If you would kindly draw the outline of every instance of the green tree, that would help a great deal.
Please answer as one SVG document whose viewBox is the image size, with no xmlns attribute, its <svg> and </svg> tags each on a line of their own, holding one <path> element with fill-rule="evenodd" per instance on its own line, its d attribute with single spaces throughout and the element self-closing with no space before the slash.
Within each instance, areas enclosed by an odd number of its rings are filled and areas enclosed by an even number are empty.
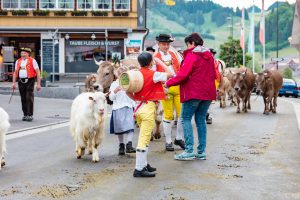
<svg viewBox="0 0 300 200">
<path fill-rule="evenodd" d="M 232 39 L 234 38 L 229 37 L 227 42 L 221 45 L 220 46 L 221 51 L 220 52 L 220 59 L 224 61 L 225 62 L 227 67 L 238 67 L 242 65 L 243 63 L 243 52 L 241 47 L 240 46 L 240 41 L 238 40 Z M 245 59 L 245 63 L 247 66 L 247 64 L 252 58 L 252 57 L 246 54 Z"/>
<path fill-rule="evenodd" d="M 292 79 L 293 79 L 293 75 L 292 70 L 288 67 L 284 69 L 283 74 L 283 78 Z"/>
</svg>

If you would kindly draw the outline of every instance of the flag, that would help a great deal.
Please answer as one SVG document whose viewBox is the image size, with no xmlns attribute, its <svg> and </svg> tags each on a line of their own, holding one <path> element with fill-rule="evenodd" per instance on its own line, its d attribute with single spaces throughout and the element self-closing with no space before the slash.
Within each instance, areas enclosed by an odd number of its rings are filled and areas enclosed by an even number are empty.
<svg viewBox="0 0 300 200">
<path fill-rule="evenodd" d="M 177 3 L 173 0 L 166 0 L 166 5 L 169 6 L 173 6 Z"/>
<path fill-rule="evenodd" d="M 253 4 L 252 11 L 250 26 L 249 31 L 248 46 L 248 53 L 253 53 L 254 51 L 254 6 Z"/>
<path fill-rule="evenodd" d="M 241 47 L 244 51 L 244 7 L 242 10 L 242 16 L 241 29 L 240 44 Z"/>
<path fill-rule="evenodd" d="M 262 8 L 261 13 L 260 24 L 259 39 L 260 43 L 263 45 L 265 45 L 265 23 L 264 8 L 264 0 L 262 0 Z"/>
</svg>

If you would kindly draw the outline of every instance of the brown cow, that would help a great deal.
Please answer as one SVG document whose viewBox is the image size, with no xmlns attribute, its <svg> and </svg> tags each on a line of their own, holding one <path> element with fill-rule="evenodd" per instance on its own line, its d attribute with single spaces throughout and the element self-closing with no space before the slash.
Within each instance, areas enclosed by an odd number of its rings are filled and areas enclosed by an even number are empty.
<svg viewBox="0 0 300 200">
<path fill-rule="evenodd" d="M 264 72 L 257 74 L 256 78 L 257 90 L 257 94 L 262 94 L 264 101 L 265 106 L 264 109 L 264 114 L 268 115 L 271 110 L 274 113 L 276 113 L 277 102 L 277 98 L 278 94 L 283 82 L 283 78 L 281 74 L 276 70 L 265 70 Z"/>
<path fill-rule="evenodd" d="M 233 79 L 233 87 L 235 91 L 235 96 L 237 100 L 237 113 L 240 113 L 240 104 L 241 98 L 243 103 L 243 108 L 241 109 L 245 112 L 248 112 L 248 108 L 249 110 L 251 109 L 250 100 L 251 93 L 254 87 L 255 81 L 255 77 L 252 72 L 252 71 L 246 68 L 240 68 L 238 72 L 236 73 L 232 73 L 234 74 Z"/>
<path fill-rule="evenodd" d="M 96 74 L 91 74 L 87 76 L 85 82 L 85 92 L 94 92 L 99 90 L 99 91 L 103 90 L 102 86 L 101 86 L 98 84 L 97 83 L 98 75 Z"/>
<path fill-rule="evenodd" d="M 230 94 L 229 93 L 232 87 L 231 88 L 231 84 L 227 77 L 225 77 L 221 76 L 220 86 L 219 87 L 218 91 L 218 95 L 220 98 L 220 106 L 221 108 L 225 108 L 226 106 L 226 94 Z"/>
</svg>

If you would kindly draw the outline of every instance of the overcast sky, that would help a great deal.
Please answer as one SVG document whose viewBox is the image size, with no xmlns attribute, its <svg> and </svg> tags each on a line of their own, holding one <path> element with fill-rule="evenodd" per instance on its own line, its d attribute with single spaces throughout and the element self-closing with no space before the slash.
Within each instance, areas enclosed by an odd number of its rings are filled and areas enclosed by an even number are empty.
<svg viewBox="0 0 300 200">
<path fill-rule="evenodd" d="M 249 7 L 253 4 L 253 0 L 211 0 L 214 2 L 222 5 L 223 6 L 228 7 L 232 7 L 236 8 L 237 6 L 241 8 L 242 8 L 244 5 L 246 9 L 247 8 Z M 266 9 L 275 2 L 277 1 L 275 0 L 265 0 L 265 9 Z M 261 8 L 262 4 L 262 0 L 254 0 L 254 4 L 259 7 Z M 294 3 L 297 1 L 295 0 L 285 0 L 283 1 L 288 1 L 290 3 Z M 278 1 L 282 1 L 284 0 L 280 0 Z"/>
</svg>

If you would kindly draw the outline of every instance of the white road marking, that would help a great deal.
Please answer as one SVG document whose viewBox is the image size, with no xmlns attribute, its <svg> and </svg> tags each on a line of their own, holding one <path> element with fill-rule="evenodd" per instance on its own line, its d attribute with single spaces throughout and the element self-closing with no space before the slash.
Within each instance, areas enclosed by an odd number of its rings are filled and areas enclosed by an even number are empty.
<svg viewBox="0 0 300 200">
<path fill-rule="evenodd" d="M 50 125 L 46 125 L 39 127 L 30 128 L 22 130 L 11 132 L 6 136 L 7 140 L 10 140 L 27 136 L 43 132 L 54 130 L 56 129 L 65 127 L 69 126 L 69 122 L 61 122 L 63 123 L 59 123 Z"/>
<path fill-rule="evenodd" d="M 66 127 L 70 125 L 69 121 L 63 121 L 61 122 L 60 122 L 49 124 L 39 126 L 35 127 L 28 128 L 19 130 L 11 131 L 7 133 L 6 139 L 9 140 L 20 138 L 26 136 L 33 135 L 35 134 L 44 132 L 54 130 L 60 128 Z M 111 113 L 108 113 L 107 118 L 110 119 L 111 115 Z"/>
<path fill-rule="evenodd" d="M 279 98 L 281 101 L 284 101 L 293 105 L 297 120 L 298 125 L 298 129 L 300 133 L 300 103 L 298 102 L 299 101 L 295 102 L 291 100 Z"/>
</svg>

